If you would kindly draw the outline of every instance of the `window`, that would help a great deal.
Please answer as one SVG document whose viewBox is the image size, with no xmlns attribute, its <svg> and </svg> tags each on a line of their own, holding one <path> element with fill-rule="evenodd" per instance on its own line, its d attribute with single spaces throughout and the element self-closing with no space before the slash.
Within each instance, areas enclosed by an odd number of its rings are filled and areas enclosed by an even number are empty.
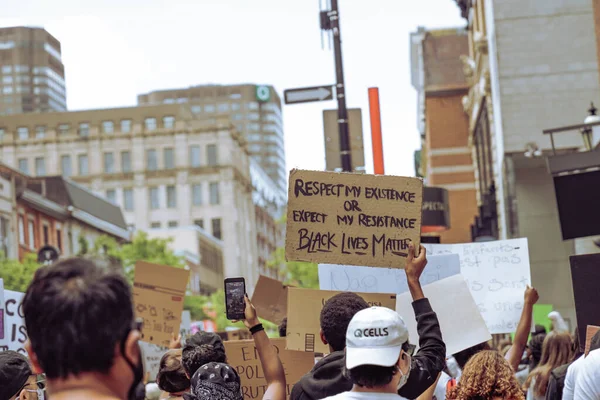
<svg viewBox="0 0 600 400">
<path fill-rule="evenodd" d="M 150 209 L 154 210 L 159 209 L 160 205 L 159 200 L 159 189 L 156 187 L 152 187 L 149 191 Z"/>
<path fill-rule="evenodd" d="M 28 223 L 28 245 L 30 249 L 35 249 L 35 225 L 33 220 L 29 220 Z"/>
<path fill-rule="evenodd" d="M 144 121 L 145 130 L 148 131 L 155 131 L 157 128 L 157 123 L 156 118 L 146 118 Z"/>
<path fill-rule="evenodd" d="M 125 120 L 121 120 L 120 127 L 121 134 L 122 133 L 130 133 L 131 131 L 132 125 L 132 121 L 127 119 Z"/>
<path fill-rule="evenodd" d="M 152 171 L 156 171 L 158 168 L 157 155 L 156 150 L 152 149 L 148 149 L 150 150 L 147 150 L 147 170 Z"/>
<path fill-rule="evenodd" d="M 72 171 L 71 156 L 69 155 L 62 155 L 61 158 L 61 172 L 62 176 L 68 177 L 72 175 Z"/>
<path fill-rule="evenodd" d="M 24 158 L 22 158 L 18 160 L 18 169 L 22 172 L 26 174 L 29 174 L 29 168 L 28 159 Z"/>
<path fill-rule="evenodd" d="M 27 127 L 18 127 L 17 130 L 17 132 L 19 140 L 28 140 L 29 138 L 29 131 Z"/>
<path fill-rule="evenodd" d="M 198 145 L 192 145 L 194 146 L 190 146 L 190 164 L 192 168 L 195 168 L 200 167 L 201 158 L 200 151 L 200 146 Z"/>
<path fill-rule="evenodd" d="M 258 110 L 259 108 L 259 106 L 257 102 L 249 102 L 251 103 L 247 103 L 246 106 L 248 110 Z"/>
<path fill-rule="evenodd" d="M 219 183 L 217 182 L 211 182 L 209 186 L 210 190 L 210 204 L 215 205 L 219 204 L 220 202 Z"/>
<path fill-rule="evenodd" d="M 192 107 L 191 105 L 191 109 L 192 113 L 196 114 L 201 113 L 201 106 L 197 105 L 193 105 Z"/>
<path fill-rule="evenodd" d="M 0 143 L 3 140 L 5 131 L 4 128 L 0 128 Z"/>
<path fill-rule="evenodd" d="M 115 203 L 116 203 L 116 190 L 114 189 L 108 189 L 106 192 L 106 197 L 110 202 Z"/>
<path fill-rule="evenodd" d="M 229 104 L 227 103 L 221 103 L 219 104 L 218 105 L 218 112 L 225 112 L 229 111 Z"/>
<path fill-rule="evenodd" d="M 152 222 L 151 225 L 151 229 L 160 229 L 161 227 L 161 223 L 159 222 Z"/>
<path fill-rule="evenodd" d="M 43 226 L 43 243 L 44 245 L 48 245 L 49 243 L 49 226 L 45 224 Z"/>
<path fill-rule="evenodd" d="M 5 42 L 1 45 L 0 44 L 0 48 L 4 50 L 4 49 L 13 48 L 14 46 L 14 42 Z M 10 65 L 4 65 L 6 66 L 2 66 L 2 71 L 4 74 L 8 74 L 12 72 L 12 66 Z M 12 47 L 10 47 L 8 46 L 12 43 Z"/>
<path fill-rule="evenodd" d="M 214 218 L 211 220 L 212 230 L 212 235 L 216 238 L 218 239 L 222 239 L 221 223 L 221 219 L 219 218 Z"/>
<path fill-rule="evenodd" d="M 43 139 L 45 136 L 46 131 L 46 127 L 44 126 L 36 126 L 35 131 L 35 135 L 36 139 Z"/>
<path fill-rule="evenodd" d="M 163 117 L 163 127 L 166 129 L 173 129 L 175 126 L 175 118 L 172 116 L 167 116 Z"/>
<path fill-rule="evenodd" d="M 45 162 L 45 158 L 41 157 L 37 157 L 36 159 L 35 157 L 35 166 L 36 176 L 42 176 L 46 175 Z"/>
<path fill-rule="evenodd" d="M 171 228 L 176 228 L 178 226 L 178 222 L 176 221 L 169 221 L 168 223 L 168 227 Z"/>
<path fill-rule="evenodd" d="M 134 202 L 133 189 L 129 188 L 123 190 L 123 201 L 124 209 L 127 211 L 133 211 L 134 207 Z"/>
<path fill-rule="evenodd" d="M 164 160 L 164 168 L 167 169 L 174 169 L 175 167 L 174 153 L 174 149 L 172 148 L 166 148 L 163 150 Z"/>
<path fill-rule="evenodd" d="M 192 202 L 194 206 L 197 206 L 202 205 L 202 188 L 201 184 L 194 184 L 192 187 L 192 194 L 193 200 Z"/>
<path fill-rule="evenodd" d="M 238 121 L 243 119 L 243 114 L 237 113 L 236 113 L 232 115 L 231 119 L 234 121 Z"/>
<path fill-rule="evenodd" d="M 19 216 L 18 224 L 19 234 L 19 242 L 21 245 L 25 245 L 25 237 L 24 216 Z"/>
<path fill-rule="evenodd" d="M 231 110 L 233 111 L 237 111 L 241 109 L 241 107 L 239 103 L 232 103 L 231 106 Z"/>
<path fill-rule="evenodd" d="M 69 134 L 70 129 L 70 125 L 68 124 L 60 124 L 58 127 L 58 132 L 60 135 L 64 135 Z"/>
<path fill-rule="evenodd" d="M 12 76 L 4 76 L 2 80 L 2 83 L 5 84 L 11 84 L 13 83 L 13 79 Z"/>
<path fill-rule="evenodd" d="M 107 134 L 111 134 L 114 133 L 114 125 L 113 121 L 103 121 L 102 124 L 102 129 L 103 133 Z"/>
<path fill-rule="evenodd" d="M 90 133 L 90 128 L 89 123 L 80 123 L 79 126 L 79 131 L 78 129 L 79 136 L 84 137 L 88 137 Z"/>
<path fill-rule="evenodd" d="M 247 126 L 248 130 L 251 131 L 260 131 L 260 124 L 256 123 L 249 123 Z"/>
<path fill-rule="evenodd" d="M 62 246 L 62 230 L 57 228 L 56 230 L 57 246 L 60 254 L 61 253 L 63 252 Z"/>
<path fill-rule="evenodd" d="M 80 176 L 87 176 L 89 173 L 89 169 L 88 156 L 84 154 L 78 156 L 78 171 Z"/>
<path fill-rule="evenodd" d="M 3 94 L 11 94 L 13 93 L 13 89 L 12 86 L 5 86 L 3 89 Z"/>
<path fill-rule="evenodd" d="M 104 172 L 108 174 L 111 174 L 115 172 L 114 165 L 114 154 L 111 152 L 107 152 L 105 153 L 104 154 Z"/>
<path fill-rule="evenodd" d="M 168 186 L 166 187 L 167 195 L 167 207 L 170 208 L 176 208 L 177 206 L 176 186 Z"/>
<path fill-rule="evenodd" d="M 123 173 L 128 173 L 132 171 L 131 160 L 131 153 L 128 151 L 122 151 L 121 154 L 121 168 Z"/>
<path fill-rule="evenodd" d="M 214 166 L 218 164 L 218 162 L 217 145 L 213 144 L 209 144 L 206 148 L 207 154 L 207 165 Z"/>
<path fill-rule="evenodd" d="M 252 121 L 256 121 L 260 119 L 260 117 L 258 113 L 248 113 L 247 115 L 247 119 Z"/>
<path fill-rule="evenodd" d="M 203 229 L 204 229 L 204 220 L 202 219 L 196 219 L 195 221 L 194 219 L 194 224 L 199 227 Z"/>
<path fill-rule="evenodd" d="M 204 109 L 206 113 L 211 113 L 215 112 L 216 106 L 212 104 L 208 104 L 204 106 Z"/>
</svg>

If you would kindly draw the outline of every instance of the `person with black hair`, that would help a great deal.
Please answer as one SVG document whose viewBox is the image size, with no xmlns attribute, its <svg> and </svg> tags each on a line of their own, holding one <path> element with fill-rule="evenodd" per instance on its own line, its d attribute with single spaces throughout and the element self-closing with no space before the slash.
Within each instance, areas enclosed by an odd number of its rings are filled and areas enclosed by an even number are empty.
<svg viewBox="0 0 600 400">
<path fill-rule="evenodd" d="M 326 302 L 321 312 L 320 318 L 322 343 L 329 345 L 331 353 L 319 361 L 310 372 L 294 385 L 290 396 L 290 400 L 318 400 L 352 390 L 353 382 L 344 373 L 344 350 L 346 346 L 346 332 L 353 317 L 360 311 L 368 308 L 368 304 L 359 296 L 353 293 L 342 293 L 333 297 Z M 421 246 L 417 254 L 412 243 L 409 248 L 405 271 L 410 292 L 413 299 L 413 307 L 417 322 L 417 329 L 419 336 L 419 351 L 411 358 L 410 371 L 407 382 L 399 390 L 399 396 L 411 399 L 417 398 L 435 382 L 445 365 L 446 348 L 442 338 L 438 320 L 422 290 L 419 279 L 427 263 L 425 248 Z"/>
<path fill-rule="evenodd" d="M 226 363 L 227 361 L 226 353 L 214 345 L 208 344 L 204 344 L 200 345 L 187 345 L 183 348 L 182 357 L 182 363 L 185 371 L 188 377 L 192 377 L 199 368 L 206 364 L 211 362 Z"/>
<path fill-rule="evenodd" d="M 0 400 L 12 400 L 16 399 L 25 400 L 44 400 L 44 386 L 43 382 L 38 380 L 38 376 L 32 372 L 31 368 L 27 359 L 24 355 L 14 351 L 4 351 L 0 353 Z"/>
<path fill-rule="evenodd" d="M 573 400 L 575 397 L 575 389 L 577 377 L 585 358 L 580 349 L 579 336 L 576 328 L 574 336 L 574 346 L 575 354 L 572 362 L 553 370 L 551 376 L 546 394 L 546 399 L 556 399 Z M 590 339 L 590 352 L 600 349 L 600 330 Z"/>
<path fill-rule="evenodd" d="M 159 363 L 159 371 L 156 377 L 156 381 L 160 389 L 168 395 L 167 399 L 172 400 L 183 400 L 183 394 L 189 392 L 190 388 L 190 381 L 182 364 L 182 349 L 173 349 L 164 354 Z"/>
<path fill-rule="evenodd" d="M 284 317 L 282 321 L 278 327 L 278 332 L 280 337 L 286 337 L 287 333 L 287 317 Z"/>
<path fill-rule="evenodd" d="M 102 266 L 94 261 L 78 258 L 71 258 L 38 269 L 23 298 L 23 308 L 29 341 L 26 345 L 33 371 L 45 371 L 48 395 L 54 400 L 103 399 L 127 400 L 135 398 L 137 389 L 143 382 L 143 366 L 139 344 L 141 326 L 134 317 L 131 289 L 123 274 Z"/>
</svg>

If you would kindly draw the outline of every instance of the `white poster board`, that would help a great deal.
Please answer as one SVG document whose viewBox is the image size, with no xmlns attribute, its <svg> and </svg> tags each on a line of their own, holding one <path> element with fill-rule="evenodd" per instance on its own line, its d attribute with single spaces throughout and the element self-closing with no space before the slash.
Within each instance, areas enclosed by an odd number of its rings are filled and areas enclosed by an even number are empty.
<svg viewBox="0 0 600 400">
<path fill-rule="evenodd" d="M 147 342 L 139 341 L 140 347 L 142 351 L 143 358 L 144 364 L 144 371 L 149 374 L 149 381 L 155 381 L 157 375 L 159 371 L 159 367 L 161 358 L 168 350 L 167 348 L 154 344 L 149 343 Z"/>
<path fill-rule="evenodd" d="M 21 304 L 24 296 L 24 293 L 7 290 L 4 290 L 4 312 L 5 336 L 3 340 L 0 340 L 0 351 L 12 350 L 23 354 L 27 356 L 24 346 L 28 338 L 26 330 L 24 316 Z"/>
<path fill-rule="evenodd" d="M 320 289 L 325 290 L 346 291 L 368 293 L 394 293 L 398 294 L 408 292 L 408 287 L 405 270 L 399 269 L 349 266 L 329 264 L 320 264 L 318 268 Z M 455 254 L 428 256 L 428 263 L 420 279 L 421 284 L 425 285 L 460 273 L 460 257 Z"/>
<path fill-rule="evenodd" d="M 527 286 L 531 284 L 530 268 L 527 238 L 505 240 L 477 243 L 455 244 L 423 244 L 428 252 L 428 256 L 448 254 L 458 254 L 460 258 L 461 271 L 491 334 L 512 333 L 516 330 L 524 304 L 524 293 Z"/>
<path fill-rule="evenodd" d="M 188 337 L 192 335 L 191 332 L 191 314 L 189 310 L 184 310 L 182 313 L 181 323 L 180 328 L 180 332 L 182 343 L 183 346 Z"/>
<path fill-rule="evenodd" d="M 423 290 L 438 318 L 443 339 L 446 345 L 447 355 L 455 354 L 463 350 L 491 339 L 490 333 L 482 317 L 462 275 L 459 274 L 424 286 Z M 410 342 L 418 345 L 417 325 L 412 304 L 412 299 L 410 293 L 404 293 L 397 296 L 397 303 L 396 310 L 408 326 Z"/>
</svg>

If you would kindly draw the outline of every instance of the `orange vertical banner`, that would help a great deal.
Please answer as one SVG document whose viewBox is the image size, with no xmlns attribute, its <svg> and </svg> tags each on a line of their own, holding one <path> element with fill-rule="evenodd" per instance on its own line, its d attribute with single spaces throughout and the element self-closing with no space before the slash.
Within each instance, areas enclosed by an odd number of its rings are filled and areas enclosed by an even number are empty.
<svg viewBox="0 0 600 400">
<path fill-rule="evenodd" d="M 379 88 L 368 88 L 370 113 L 371 133 L 373 157 L 374 169 L 374 174 L 379 175 L 384 175 L 384 164 L 382 140 L 381 119 L 380 113 Z"/>
</svg>

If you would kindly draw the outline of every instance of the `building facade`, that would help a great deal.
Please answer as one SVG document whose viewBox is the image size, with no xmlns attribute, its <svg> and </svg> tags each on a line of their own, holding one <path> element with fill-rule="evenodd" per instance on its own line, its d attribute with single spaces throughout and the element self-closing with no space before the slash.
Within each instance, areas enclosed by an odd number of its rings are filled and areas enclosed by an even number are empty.
<svg viewBox="0 0 600 400">
<path fill-rule="evenodd" d="M 67 109 L 66 104 L 65 73 L 61 57 L 61 43 L 43 28 L 14 27 L 0 28 L 0 115 L 31 112 L 63 111 Z"/>
<path fill-rule="evenodd" d="M 532 283 L 539 289 L 542 303 L 551 304 L 574 322 L 574 305 L 568 256 L 577 253 L 578 243 L 590 240 L 562 241 L 553 181 L 546 167 L 545 157 L 551 149 L 550 137 L 541 133 L 543 129 L 581 123 L 590 100 L 597 99 L 600 89 L 597 57 L 593 7 L 591 1 L 572 0 L 549 2 L 544 0 L 510 1 L 486 0 L 456 0 L 468 24 L 469 38 L 469 57 L 463 59 L 470 89 L 462 101 L 469 120 L 469 133 L 475 161 L 479 214 L 474 222 L 474 239 L 527 237 L 529 242 Z M 558 135 L 555 143 L 559 152 L 577 151 L 584 146 L 579 135 Z"/>
<path fill-rule="evenodd" d="M 468 37 L 465 29 L 449 29 L 427 30 L 421 28 L 411 35 L 411 68 L 412 82 L 418 94 L 418 125 L 422 140 L 421 159 L 421 170 L 427 185 L 448 189 L 450 216 L 450 229 L 440 234 L 440 240 L 444 243 L 463 243 L 471 241 L 471 224 L 477 212 L 477 203 L 475 177 L 469 137 L 468 119 L 462 108 L 462 99 L 468 92 L 469 88 L 460 59 L 468 54 Z"/>
<path fill-rule="evenodd" d="M 110 200 L 122 208 L 128 225 L 142 230 L 198 225 L 224 243 L 224 272 L 226 277 L 245 276 L 251 291 L 257 279 L 256 226 L 248 155 L 244 138 L 233 129 L 228 121 L 208 121 L 195 119 L 188 104 L 163 104 L 153 106 L 56 113 L 45 113 L 9 116 L 2 119 L 4 134 L 0 147 L 0 156 L 5 163 L 35 176 L 58 175 L 66 176 Z M 40 134 L 33 135 L 34 127 L 44 127 Z"/>
<path fill-rule="evenodd" d="M 248 150 L 251 155 L 279 187 L 285 190 L 287 179 L 284 144 L 283 126 L 281 100 L 275 89 L 271 86 L 244 84 L 246 85 L 204 85 L 187 88 L 156 91 L 138 96 L 138 104 L 142 105 L 155 104 L 190 104 L 190 109 L 195 118 L 212 121 L 216 118 L 229 119 L 236 128 L 246 139 L 248 143 Z"/>
</svg>

